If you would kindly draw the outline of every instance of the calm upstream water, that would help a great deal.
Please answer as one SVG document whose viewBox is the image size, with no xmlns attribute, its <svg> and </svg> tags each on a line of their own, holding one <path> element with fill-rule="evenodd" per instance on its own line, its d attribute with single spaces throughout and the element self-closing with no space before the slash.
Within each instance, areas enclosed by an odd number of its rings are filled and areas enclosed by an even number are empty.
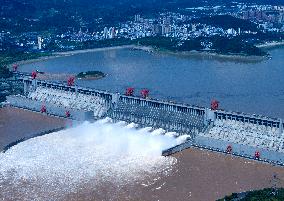
<svg viewBox="0 0 284 201">
<path fill-rule="evenodd" d="M 107 74 L 106 78 L 100 80 L 86 81 L 78 81 L 77 84 L 88 87 L 123 93 L 127 87 L 135 87 L 137 95 L 140 88 L 148 88 L 152 98 L 172 100 L 174 101 L 203 106 L 210 106 L 210 100 L 214 98 L 220 101 L 220 107 L 224 109 L 284 118 L 284 48 L 280 48 L 269 51 L 273 59 L 257 63 L 229 61 L 204 58 L 189 57 L 155 53 L 149 53 L 142 51 L 135 51 L 128 49 L 111 50 L 79 54 L 66 57 L 56 58 L 31 64 L 21 66 L 22 71 L 30 72 L 36 69 L 46 72 L 59 73 L 78 73 L 83 71 L 98 70 Z"/>
</svg>

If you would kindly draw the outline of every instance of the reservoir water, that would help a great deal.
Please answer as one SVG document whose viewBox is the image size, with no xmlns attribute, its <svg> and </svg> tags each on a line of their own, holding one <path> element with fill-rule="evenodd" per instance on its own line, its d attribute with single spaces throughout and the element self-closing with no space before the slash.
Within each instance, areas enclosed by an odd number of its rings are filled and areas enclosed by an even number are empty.
<svg viewBox="0 0 284 201">
<path fill-rule="evenodd" d="M 77 81 L 78 85 L 116 92 L 124 93 L 125 89 L 130 86 L 136 88 L 136 94 L 139 94 L 139 90 L 147 87 L 150 91 L 150 96 L 154 98 L 163 99 L 203 106 L 209 106 L 210 102 L 213 98 L 220 101 L 220 107 L 223 109 L 284 118 L 284 48 L 270 50 L 272 59 L 259 62 L 244 62 L 232 61 L 209 58 L 180 56 L 157 53 L 150 53 L 142 51 L 134 51 L 130 49 L 122 49 L 83 53 L 64 57 L 56 58 L 24 65 L 20 67 L 20 71 L 30 72 L 36 69 L 46 72 L 59 73 L 78 73 L 83 71 L 98 70 L 107 74 L 106 78 L 99 80 Z"/>
</svg>

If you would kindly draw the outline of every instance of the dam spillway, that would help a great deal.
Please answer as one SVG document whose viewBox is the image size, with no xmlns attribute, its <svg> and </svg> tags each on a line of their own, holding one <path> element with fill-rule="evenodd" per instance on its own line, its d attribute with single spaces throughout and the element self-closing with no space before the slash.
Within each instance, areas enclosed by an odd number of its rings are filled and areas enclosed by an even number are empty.
<svg viewBox="0 0 284 201">
<path fill-rule="evenodd" d="M 166 149 L 177 144 L 177 138 L 154 134 L 155 130 L 136 129 L 124 122 L 113 123 L 110 118 L 106 118 L 93 123 L 85 122 L 77 126 L 27 140 L 22 142 L 8 150 L 6 153 L 0 153 L 0 194 L 1 200 L 19 200 L 24 201 L 37 200 L 78 200 L 78 196 L 81 200 L 94 200 L 87 197 L 95 191 L 95 200 L 117 200 L 117 190 L 121 190 L 138 183 L 141 189 L 141 184 L 148 185 L 148 182 L 153 182 L 158 178 L 162 176 L 166 176 L 172 172 L 177 160 L 173 157 L 161 157 L 162 149 Z M 68 197 L 76 192 L 76 196 L 72 199 Z M 111 185 L 115 187 L 115 191 L 112 191 Z M 105 188 L 112 193 L 106 193 Z"/>
<path fill-rule="evenodd" d="M 216 150 L 223 152 L 228 152 L 228 145 L 233 149 L 229 153 L 249 158 L 253 158 L 256 152 L 260 152 L 263 160 L 279 164 L 284 164 L 283 120 L 257 115 L 251 115 L 238 112 L 233 112 L 221 110 L 211 110 L 210 108 L 181 104 L 165 101 L 122 95 L 118 93 L 112 93 L 105 91 L 75 86 L 66 86 L 65 84 L 32 79 L 22 76 L 17 78 L 24 83 L 25 96 L 10 96 L 6 99 L 13 106 L 40 112 L 43 105 L 46 107 L 45 113 L 77 120 L 95 120 L 109 117 L 116 121 L 124 121 L 130 123 L 135 123 L 142 127 L 162 128 L 167 132 L 172 132 L 177 137 L 183 135 L 189 136 L 186 143 L 167 153 L 170 154 L 176 151 L 193 146 Z M 67 111 L 70 115 L 66 117 Z"/>
</svg>

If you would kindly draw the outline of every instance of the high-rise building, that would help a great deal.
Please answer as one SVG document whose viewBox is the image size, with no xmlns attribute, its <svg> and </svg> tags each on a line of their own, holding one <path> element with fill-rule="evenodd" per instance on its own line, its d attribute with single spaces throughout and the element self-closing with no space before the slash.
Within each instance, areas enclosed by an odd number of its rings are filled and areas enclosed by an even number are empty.
<svg viewBox="0 0 284 201">
<path fill-rule="evenodd" d="M 108 33 L 108 29 L 109 28 L 105 27 L 103 33 L 104 40 L 105 39 L 107 39 L 109 35 Z"/>
<path fill-rule="evenodd" d="M 41 50 L 42 48 L 43 39 L 39 36 L 38 37 L 38 49 Z"/>
<path fill-rule="evenodd" d="M 279 20 L 278 21 L 279 23 L 283 23 L 284 21 L 284 13 L 281 13 L 279 16 Z"/>
<path fill-rule="evenodd" d="M 111 27 L 109 30 L 109 38 L 111 39 L 115 38 L 116 34 L 116 32 L 114 27 Z"/>
<path fill-rule="evenodd" d="M 169 25 L 163 25 L 165 24 L 161 25 L 161 34 L 164 36 L 168 36 L 169 32 L 170 34 L 171 29 Z"/>
<path fill-rule="evenodd" d="M 231 28 L 227 30 L 227 34 L 230 35 L 236 35 L 238 33 L 232 28 Z"/>
<path fill-rule="evenodd" d="M 136 15 L 135 16 L 135 22 L 140 22 L 141 18 L 142 17 L 138 14 Z"/>
<path fill-rule="evenodd" d="M 153 34 L 157 35 L 161 35 L 162 33 L 162 26 L 160 24 L 156 23 L 154 23 L 153 26 Z"/>
</svg>

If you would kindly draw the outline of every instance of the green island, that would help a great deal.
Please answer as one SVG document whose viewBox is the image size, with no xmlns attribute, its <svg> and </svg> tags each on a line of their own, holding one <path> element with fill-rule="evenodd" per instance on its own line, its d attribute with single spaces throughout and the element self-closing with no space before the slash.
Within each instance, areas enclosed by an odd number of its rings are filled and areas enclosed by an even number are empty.
<svg viewBox="0 0 284 201">
<path fill-rule="evenodd" d="M 237 194 L 239 193 L 234 193 L 231 195 L 218 200 L 216 201 L 283 201 L 284 199 L 284 190 L 283 188 L 277 189 L 272 188 L 268 188 L 266 189 L 260 190 L 243 193 Z"/>
<path fill-rule="evenodd" d="M 88 71 L 86 72 L 82 72 L 77 75 L 76 78 L 81 79 L 100 79 L 106 76 L 103 72 L 97 71 Z"/>
</svg>

